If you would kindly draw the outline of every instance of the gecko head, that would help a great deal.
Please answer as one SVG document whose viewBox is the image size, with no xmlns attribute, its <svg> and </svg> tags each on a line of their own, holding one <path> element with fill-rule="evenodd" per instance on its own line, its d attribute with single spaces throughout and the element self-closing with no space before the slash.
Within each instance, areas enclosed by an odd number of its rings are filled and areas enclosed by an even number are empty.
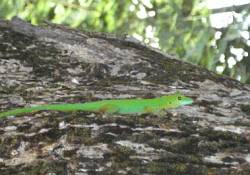
<svg viewBox="0 0 250 175">
<path fill-rule="evenodd" d="M 171 108 L 173 107 L 174 108 L 179 106 L 188 105 L 193 103 L 193 99 L 185 96 L 181 94 L 181 93 L 177 91 L 175 94 L 167 96 L 163 96 L 164 100 L 166 100 L 166 101 Z"/>
<path fill-rule="evenodd" d="M 181 104 L 179 105 L 188 105 L 193 103 L 193 99 L 182 95 L 178 95 L 177 97 L 177 101 Z"/>
</svg>

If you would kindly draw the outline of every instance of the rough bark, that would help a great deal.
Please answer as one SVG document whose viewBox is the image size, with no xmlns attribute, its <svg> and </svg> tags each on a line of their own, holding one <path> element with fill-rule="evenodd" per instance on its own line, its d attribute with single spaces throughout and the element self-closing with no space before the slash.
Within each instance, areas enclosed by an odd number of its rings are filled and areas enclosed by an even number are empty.
<svg viewBox="0 0 250 175">
<path fill-rule="evenodd" d="M 188 96 L 192 97 L 195 101 L 193 105 L 167 111 L 163 117 L 151 114 L 143 115 L 105 115 L 83 112 L 70 112 L 44 111 L 17 117 L 0 120 L 0 168 L 1 174 L 154 174 L 193 174 L 197 175 L 210 174 L 250 174 L 250 87 L 240 83 L 227 77 L 221 76 L 194 65 L 180 61 L 157 50 L 148 47 L 127 36 L 120 37 L 108 34 L 77 31 L 63 27 L 49 24 L 42 26 L 34 26 L 17 19 L 10 21 L 0 21 L 0 110 L 3 111 L 17 107 L 53 103 L 73 103 L 115 98 L 132 98 L 136 97 L 149 98 L 172 93 L 178 90 Z"/>
</svg>

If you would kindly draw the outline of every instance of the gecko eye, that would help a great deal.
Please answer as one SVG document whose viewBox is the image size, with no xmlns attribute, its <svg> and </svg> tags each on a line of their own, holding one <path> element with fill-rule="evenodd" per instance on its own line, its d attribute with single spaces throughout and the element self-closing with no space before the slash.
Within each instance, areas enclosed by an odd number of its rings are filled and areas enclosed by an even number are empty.
<svg viewBox="0 0 250 175">
<path fill-rule="evenodd" d="M 181 100 L 181 96 L 176 97 L 179 99 L 177 100 Z"/>
</svg>

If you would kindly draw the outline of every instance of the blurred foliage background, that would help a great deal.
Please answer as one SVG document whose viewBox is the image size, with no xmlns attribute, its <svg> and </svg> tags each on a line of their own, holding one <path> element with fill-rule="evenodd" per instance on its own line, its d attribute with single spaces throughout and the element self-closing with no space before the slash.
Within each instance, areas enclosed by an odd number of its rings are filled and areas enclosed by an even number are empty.
<svg viewBox="0 0 250 175">
<path fill-rule="evenodd" d="M 155 47 L 186 61 L 194 63 L 220 74 L 226 74 L 245 83 L 250 84 L 250 60 L 249 56 L 250 48 L 249 28 L 250 24 L 250 4 L 214 9 L 208 9 L 204 2 L 200 0 L 103 0 L 0 0 L 0 18 L 5 19 L 10 19 L 15 16 L 17 16 L 33 24 L 39 24 L 45 21 L 67 25 L 76 28 L 91 31 L 109 32 L 119 34 L 129 34 L 153 47 Z M 231 20 L 225 25 L 221 20 L 221 26 L 212 26 L 212 19 L 220 23 L 219 16 L 216 20 L 218 14 L 229 14 Z"/>
</svg>

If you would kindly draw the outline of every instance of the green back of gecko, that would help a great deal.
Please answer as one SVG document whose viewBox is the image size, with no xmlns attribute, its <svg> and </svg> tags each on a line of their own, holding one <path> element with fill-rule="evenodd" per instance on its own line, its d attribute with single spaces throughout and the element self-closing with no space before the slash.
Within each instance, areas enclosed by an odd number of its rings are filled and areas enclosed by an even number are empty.
<svg viewBox="0 0 250 175">
<path fill-rule="evenodd" d="M 65 103 L 67 104 L 51 104 L 25 108 L 19 108 L 0 113 L 0 118 L 4 118 L 8 116 L 19 116 L 25 114 L 46 110 L 65 111 L 78 111 L 97 112 L 104 113 L 127 114 L 134 114 L 153 113 L 157 113 L 163 110 L 174 108 L 184 105 L 192 104 L 193 100 L 191 98 L 184 96 L 178 92 L 174 94 L 151 99 L 124 99 L 104 100 L 93 102 L 79 103 L 71 104 Z"/>
</svg>

